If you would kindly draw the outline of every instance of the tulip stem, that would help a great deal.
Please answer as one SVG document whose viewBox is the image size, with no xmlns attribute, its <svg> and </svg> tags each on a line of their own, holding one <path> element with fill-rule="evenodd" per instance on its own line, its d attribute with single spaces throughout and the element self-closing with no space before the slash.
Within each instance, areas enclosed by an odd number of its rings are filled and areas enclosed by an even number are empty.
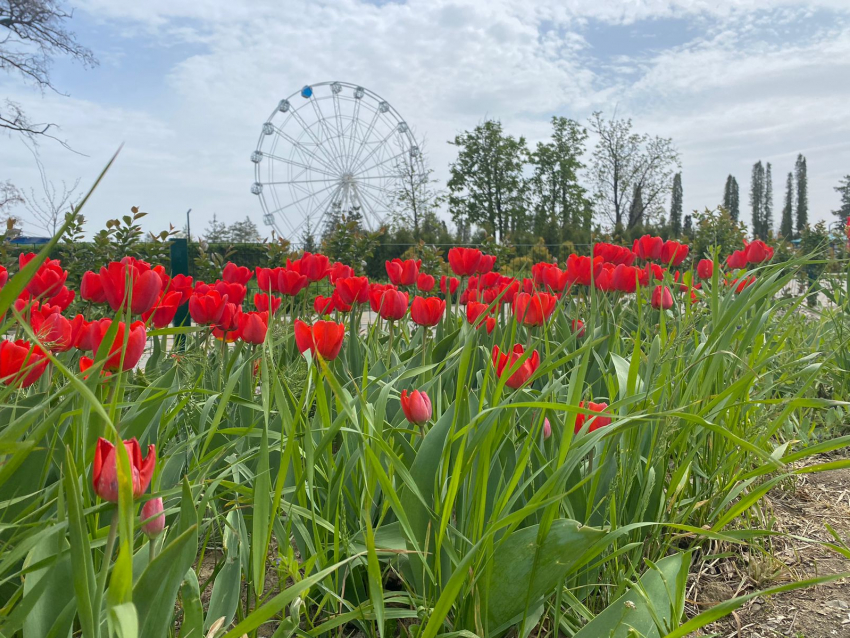
<svg viewBox="0 0 850 638">
<path fill-rule="evenodd" d="M 97 589 L 98 603 L 102 600 L 103 594 L 105 590 L 107 576 L 109 569 L 116 539 L 118 526 L 118 510 L 117 505 L 112 514 L 109 531 L 104 549 L 103 559 L 99 576 Z M 99 603 L 97 608 L 99 609 Z"/>
<path fill-rule="evenodd" d="M 149 539 L 149 564 L 153 562 L 157 555 L 157 548 L 158 542 L 156 537 L 154 537 Z"/>
</svg>

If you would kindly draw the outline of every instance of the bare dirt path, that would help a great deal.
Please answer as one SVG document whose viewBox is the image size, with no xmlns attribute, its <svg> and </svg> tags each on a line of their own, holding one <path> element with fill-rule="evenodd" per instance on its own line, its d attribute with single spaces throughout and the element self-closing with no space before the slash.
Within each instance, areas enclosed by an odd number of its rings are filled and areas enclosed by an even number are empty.
<svg viewBox="0 0 850 638">
<path fill-rule="evenodd" d="M 850 579 L 844 579 L 829 584 L 752 600 L 732 616 L 707 627 L 704 636 L 713 632 L 725 638 L 819 638 L 850 637 Z M 693 577 L 695 600 L 692 609 L 701 611 L 722 600 L 788 582 L 830 574 L 850 571 L 850 560 L 818 544 L 794 538 L 781 537 L 773 541 L 773 558 L 755 553 L 738 553 L 734 558 L 721 558 L 704 564 L 701 572 Z M 835 544 L 830 527 L 844 543 L 850 544 L 850 468 L 812 474 L 800 475 L 795 483 L 776 487 L 763 499 L 764 521 L 752 523 L 797 537 Z M 840 457 L 830 456 L 816 459 L 808 464 L 827 462 Z"/>
</svg>

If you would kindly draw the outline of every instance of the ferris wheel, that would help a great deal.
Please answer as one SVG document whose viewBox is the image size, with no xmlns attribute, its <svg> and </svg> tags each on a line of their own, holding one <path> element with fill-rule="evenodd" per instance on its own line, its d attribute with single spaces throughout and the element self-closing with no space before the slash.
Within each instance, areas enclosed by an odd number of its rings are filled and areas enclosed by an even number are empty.
<svg viewBox="0 0 850 638">
<path fill-rule="evenodd" d="M 422 153 L 409 126 L 389 103 L 368 89 L 346 82 L 334 81 L 308 85 L 281 101 L 263 125 L 256 149 L 250 156 L 255 168 L 255 181 L 250 188 L 262 205 L 264 223 L 293 238 L 307 223 L 311 229 L 321 230 L 328 215 L 358 215 L 367 228 L 378 228 L 389 214 L 402 182 L 414 183 L 425 178 Z"/>
</svg>

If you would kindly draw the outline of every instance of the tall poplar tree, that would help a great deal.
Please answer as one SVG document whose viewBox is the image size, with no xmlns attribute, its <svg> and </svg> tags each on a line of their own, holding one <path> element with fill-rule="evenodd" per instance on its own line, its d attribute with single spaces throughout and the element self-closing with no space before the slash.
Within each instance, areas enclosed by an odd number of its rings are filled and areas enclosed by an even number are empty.
<svg viewBox="0 0 850 638">
<path fill-rule="evenodd" d="M 677 172 L 674 177 L 671 200 L 670 217 L 670 224 L 673 235 L 678 237 L 681 233 L 681 229 L 683 202 L 683 190 L 682 185 L 681 172 Z"/>
<path fill-rule="evenodd" d="M 772 175 L 772 170 L 771 163 L 767 161 L 765 169 L 762 212 L 762 238 L 766 240 L 773 229 L 773 198 Z"/>
<path fill-rule="evenodd" d="M 787 176 L 784 207 L 783 208 L 780 229 L 780 233 L 784 239 L 789 239 L 793 236 L 794 194 L 794 179 L 793 172 L 789 172 Z"/>
<path fill-rule="evenodd" d="M 839 209 L 833 212 L 838 218 L 841 223 L 845 224 L 850 214 L 850 174 L 843 177 L 839 182 L 839 185 L 833 189 L 841 195 L 841 205 Z"/>
<path fill-rule="evenodd" d="M 764 198 L 764 180 L 765 176 L 764 167 L 761 161 L 759 161 L 753 165 L 751 177 L 750 204 L 752 212 L 752 233 L 755 238 L 763 238 L 764 210 L 763 212 Z"/>
<path fill-rule="evenodd" d="M 730 174 L 727 178 L 724 191 L 723 207 L 725 208 L 733 220 L 738 221 L 740 215 L 739 192 L 738 184 L 736 178 Z"/>
<path fill-rule="evenodd" d="M 795 167 L 796 192 L 797 196 L 796 217 L 796 228 L 798 235 L 808 224 L 808 204 L 807 181 L 807 170 L 806 159 L 802 154 L 798 154 Z"/>
</svg>

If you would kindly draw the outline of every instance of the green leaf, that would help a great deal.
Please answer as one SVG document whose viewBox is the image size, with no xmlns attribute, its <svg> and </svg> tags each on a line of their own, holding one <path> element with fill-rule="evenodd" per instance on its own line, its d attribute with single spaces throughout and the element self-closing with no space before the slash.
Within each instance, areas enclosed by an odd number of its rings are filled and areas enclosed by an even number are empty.
<svg viewBox="0 0 850 638">
<path fill-rule="evenodd" d="M 55 631 L 63 636 L 70 636 L 74 616 L 61 618 L 63 610 L 74 598 L 74 590 L 67 585 L 73 578 L 68 542 L 63 538 L 58 543 L 53 539 L 46 539 L 34 548 L 27 557 L 26 565 L 36 564 L 56 556 L 55 562 L 27 574 L 24 584 L 24 594 L 23 605 L 27 604 L 28 597 L 33 595 L 35 590 L 41 585 L 41 590 L 34 605 L 30 607 L 23 625 L 23 638 L 40 638 L 47 635 L 56 622 L 61 622 L 62 626 Z M 3 627 L 7 632 L 11 629 L 7 625 Z"/>
<path fill-rule="evenodd" d="M 558 519 L 553 522 L 542 543 L 538 543 L 539 525 L 517 530 L 494 549 L 492 570 L 486 584 L 487 615 L 490 631 L 495 634 L 522 620 L 523 612 L 530 612 L 536 608 L 544 597 L 554 592 L 556 586 L 569 573 L 571 569 L 590 547 L 606 535 L 604 530 L 583 526 L 574 520 Z"/>
<path fill-rule="evenodd" d="M 198 580 L 194 570 L 190 568 L 186 573 L 180 591 L 183 613 L 183 617 L 181 625 L 179 638 L 202 638 L 203 634 L 203 611 Z"/>
<path fill-rule="evenodd" d="M 630 638 L 635 635 L 651 638 L 658 638 L 663 635 L 659 633 L 658 622 L 666 623 L 665 632 L 677 626 L 682 616 L 684 607 L 684 589 L 677 591 L 683 586 L 690 564 L 690 554 L 686 552 L 669 556 L 661 560 L 641 577 L 638 585 L 612 603 L 577 633 L 573 638 Z"/>
<path fill-rule="evenodd" d="M 95 597 L 96 583 L 88 532 L 85 522 L 80 496 L 81 490 L 77 480 L 78 474 L 70 448 L 66 447 L 66 456 L 64 470 L 64 490 L 67 497 L 72 567 L 73 571 L 73 588 L 77 603 L 81 630 L 84 638 L 97 638 L 97 632 L 95 615 L 92 603 Z M 97 621 L 99 625 L 99 611 Z"/>
</svg>

